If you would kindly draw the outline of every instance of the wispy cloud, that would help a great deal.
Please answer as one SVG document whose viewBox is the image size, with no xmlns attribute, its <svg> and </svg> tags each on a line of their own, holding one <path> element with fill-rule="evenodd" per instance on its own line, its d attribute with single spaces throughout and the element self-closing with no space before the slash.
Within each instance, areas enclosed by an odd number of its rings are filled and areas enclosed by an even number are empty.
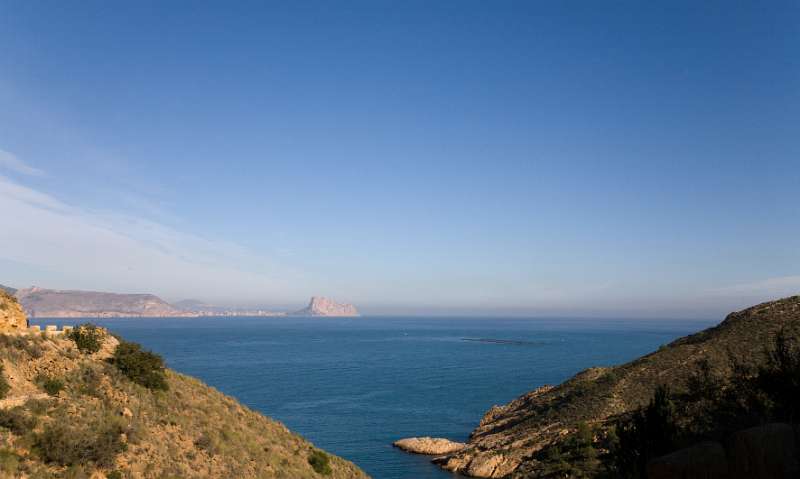
<svg viewBox="0 0 800 479">
<path fill-rule="evenodd" d="M 0 259 L 18 264 L 28 264 L 32 269 L 50 271 L 53 278 L 60 278 L 68 284 L 47 284 L 49 277 L 43 277 L 41 286 L 132 292 L 154 292 L 172 299 L 195 297 L 216 301 L 224 301 L 233 297 L 240 301 L 265 304 L 295 300 L 309 294 L 301 273 L 233 243 L 211 240 L 176 230 L 156 222 L 112 212 L 96 213 L 71 205 L 0 175 L 0 208 L 3 212 L 3 233 L 0 237 Z"/>
<path fill-rule="evenodd" d="M 24 175 L 35 176 L 41 176 L 45 173 L 39 169 L 29 165 L 10 152 L 0 149 L 0 168 L 4 168 Z"/>
<path fill-rule="evenodd" d="M 709 292 L 713 295 L 726 296 L 742 296 L 746 297 L 761 296 L 787 296 L 800 294 L 800 275 L 786 276 L 769 278 L 751 282 L 740 283 L 713 289 Z"/>
</svg>

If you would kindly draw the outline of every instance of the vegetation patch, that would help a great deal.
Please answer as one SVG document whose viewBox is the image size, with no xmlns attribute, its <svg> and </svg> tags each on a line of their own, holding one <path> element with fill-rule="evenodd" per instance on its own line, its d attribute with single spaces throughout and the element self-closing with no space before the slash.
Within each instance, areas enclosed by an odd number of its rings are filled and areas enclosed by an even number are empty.
<svg viewBox="0 0 800 479">
<path fill-rule="evenodd" d="M 332 471 L 330 464 L 330 460 L 327 454 L 319 450 L 313 450 L 308 457 L 308 461 L 314 470 L 316 472 L 323 475 L 330 475 Z"/>
<path fill-rule="evenodd" d="M 112 361 L 122 374 L 135 383 L 152 390 L 159 390 L 166 391 L 168 387 L 165 374 L 165 368 L 163 360 L 159 355 L 142 349 L 141 345 L 135 343 L 122 341 L 116 348 Z"/>
<path fill-rule="evenodd" d="M 83 422 L 79 420 L 84 418 L 71 417 L 63 413 L 56 416 L 52 420 L 36 438 L 36 447 L 39 455 L 47 462 L 63 466 L 77 466 L 88 463 L 92 463 L 102 467 L 113 465 L 116 456 L 125 450 L 126 446 L 122 438 L 122 434 L 126 429 L 125 425 L 120 419 L 109 414 L 104 414 L 97 418 Z"/>
<path fill-rule="evenodd" d="M 0 473 L 2 473 L 8 476 L 14 477 L 18 470 L 21 459 L 19 455 L 12 451 L 7 449 L 0 449 Z"/>
<path fill-rule="evenodd" d="M 65 386 L 64 381 L 58 378 L 46 376 L 39 376 L 36 381 L 40 386 L 48 395 L 53 396 L 57 396 L 63 390 Z"/>
<path fill-rule="evenodd" d="M 90 323 L 79 326 L 73 329 L 70 333 L 68 337 L 73 340 L 80 351 L 86 354 L 92 354 L 98 352 L 101 348 L 106 334 L 104 330 Z"/>
<path fill-rule="evenodd" d="M 25 409 L 21 407 L 15 407 L 10 409 L 0 409 L 0 427 L 7 429 L 17 435 L 21 436 L 33 430 L 37 423 L 37 419 L 34 417 L 26 414 Z"/>
<path fill-rule="evenodd" d="M 707 362 L 700 363 L 696 372 L 689 382 L 687 392 L 672 395 L 664 386 L 658 388 L 649 405 L 617 421 L 615 433 L 610 435 L 609 452 L 605 458 L 607 470 L 615 477 L 628 478 L 646 478 L 646 465 L 652 459 L 705 440 L 714 440 L 723 444 L 736 431 L 772 422 L 785 422 L 797 427 L 800 417 L 800 350 L 798 339 L 782 331 L 777 336 L 764 364 L 759 366 L 745 365 L 733 357 L 729 358 L 731 375 L 722 375 L 715 372 Z"/>
<path fill-rule="evenodd" d="M 9 385 L 4 372 L 4 365 L 0 362 L 0 399 L 4 399 L 10 390 L 10 385 Z"/>
</svg>

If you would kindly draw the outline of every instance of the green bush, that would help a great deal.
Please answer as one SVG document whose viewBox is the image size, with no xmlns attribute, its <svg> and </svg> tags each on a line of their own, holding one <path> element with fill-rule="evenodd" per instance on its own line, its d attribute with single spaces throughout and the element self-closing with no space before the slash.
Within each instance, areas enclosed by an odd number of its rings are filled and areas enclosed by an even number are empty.
<svg viewBox="0 0 800 479">
<path fill-rule="evenodd" d="M 316 472 L 323 475 L 329 475 L 333 472 L 330 466 L 330 460 L 327 454 L 323 452 L 318 450 L 314 450 L 308 457 L 308 461 L 314 470 Z"/>
<path fill-rule="evenodd" d="M 134 382 L 152 390 L 168 390 L 165 374 L 163 359 L 159 355 L 142 349 L 141 345 L 135 343 L 122 341 L 116 348 L 112 361 L 122 374 Z"/>
<path fill-rule="evenodd" d="M 122 472 L 118 470 L 114 470 L 110 472 L 106 475 L 106 479 L 123 479 L 123 477 L 124 477 Z"/>
<path fill-rule="evenodd" d="M 126 447 L 121 435 L 124 431 L 124 426 L 120 420 L 110 415 L 104 415 L 92 421 L 83 424 L 66 415 L 61 415 L 55 417 L 36 438 L 36 446 L 39 454 L 45 462 L 53 463 L 63 466 L 77 466 L 90 463 L 103 467 L 113 466 L 116 455 L 124 451 Z"/>
<path fill-rule="evenodd" d="M 69 338 L 73 340 L 80 351 L 87 354 L 90 354 L 98 352 L 102 346 L 103 341 L 105 337 L 105 331 L 102 329 L 92 324 L 88 323 L 75 327 L 69 335 Z"/>
<path fill-rule="evenodd" d="M 10 390 L 10 385 L 9 385 L 4 372 L 4 367 L 2 363 L 0 363 L 0 399 L 4 399 Z"/>
<path fill-rule="evenodd" d="M 52 396 L 56 396 L 63 390 L 65 386 L 64 382 L 60 379 L 52 377 L 38 377 L 37 381 L 44 391 L 48 393 L 48 395 Z"/>
</svg>

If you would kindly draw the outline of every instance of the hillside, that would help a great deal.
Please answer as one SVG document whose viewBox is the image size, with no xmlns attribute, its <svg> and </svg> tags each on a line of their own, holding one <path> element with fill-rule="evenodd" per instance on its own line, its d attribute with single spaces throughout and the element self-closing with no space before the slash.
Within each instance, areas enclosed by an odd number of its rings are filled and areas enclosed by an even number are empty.
<svg viewBox="0 0 800 479">
<path fill-rule="evenodd" d="M 343 317 L 350 317 L 361 316 L 356 308 L 351 304 L 337 302 L 328 298 L 315 296 L 310 299 L 309 305 L 305 308 L 295 312 L 291 315 L 300 316 L 320 316 Z"/>
<path fill-rule="evenodd" d="M 99 330 L 84 329 L 74 338 L 0 334 L 0 445 L 0 477 L 128 478 L 311 478 L 356 479 L 368 477 L 352 463 L 318 450 L 310 443 L 281 424 L 244 407 L 235 400 L 194 379 L 160 367 L 160 359 Z M 6 296 L 0 302 L 8 308 L 13 307 L 13 300 Z M 94 345 L 100 350 L 78 350 L 78 343 L 84 349 Z M 98 338 L 95 343 L 85 338 Z"/>
<path fill-rule="evenodd" d="M 717 375 L 722 377 L 731 375 L 731 357 L 743 366 L 763 364 L 767 356 L 767 351 L 779 331 L 784 330 L 794 338 L 800 338 L 800 295 L 759 305 L 731 314 L 717 326 L 677 340 L 648 355 L 616 367 L 587 369 L 557 387 L 546 386 L 539 388 L 503 406 L 495 406 L 487 412 L 471 435 L 466 449 L 434 459 L 445 469 L 473 476 L 497 478 L 504 477 L 522 478 L 543 476 L 548 468 L 548 458 L 538 453 L 557 444 L 564 444 L 575 435 L 582 423 L 604 430 L 610 420 L 648 404 L 658 386 L 665 384 L 677 392 L 686 390 L 689 382 L 705 365 Z"/>
<path fill-rule="evenodd" d="M 27 319 L 21 307 L 12 294 L 0 289 L 0 332 L 5 330 L 12 331 L 26 329 L 28 325 Z"/>
<path fill-rule="evenodd" d="M 149 294 L 121 294 L 89 291 L 67 290 L 54 290 L 35 287 L 16 290 L 16 296 L 26 312 L 31 317 L 59 318 L 80 317 L 84 318 L 101 317 L 171 317 L 192 315 L 167 303 L 155 295 Z"/>
</svg>

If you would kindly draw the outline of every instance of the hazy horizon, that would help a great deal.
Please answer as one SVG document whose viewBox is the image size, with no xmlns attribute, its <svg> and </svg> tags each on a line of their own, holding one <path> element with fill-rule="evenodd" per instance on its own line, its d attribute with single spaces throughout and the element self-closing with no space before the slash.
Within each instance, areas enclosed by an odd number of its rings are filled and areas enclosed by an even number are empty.
<svg viewBox="0 0 800 479">
<path fill-rule="evenodd" d="M 170 302 L 194 299 L 225 306 L 286 308 L 305 305 L 312 294 L 354 304 L 366 314 L 668 318 L 713 319 L 755 303 L 800 293 L 800 46 L 799 3 L 672 2 L 663 6 L 625 1 L 594 9 L 583 3 L 463 2 L 364 2 L 116 4 L 90 0 L 75 6 L 11 0 L 0 7 L 0 197 L 4 226 L 0 239 L 0 283 L 12 286 L 155 294 Z"/>
</svg>

